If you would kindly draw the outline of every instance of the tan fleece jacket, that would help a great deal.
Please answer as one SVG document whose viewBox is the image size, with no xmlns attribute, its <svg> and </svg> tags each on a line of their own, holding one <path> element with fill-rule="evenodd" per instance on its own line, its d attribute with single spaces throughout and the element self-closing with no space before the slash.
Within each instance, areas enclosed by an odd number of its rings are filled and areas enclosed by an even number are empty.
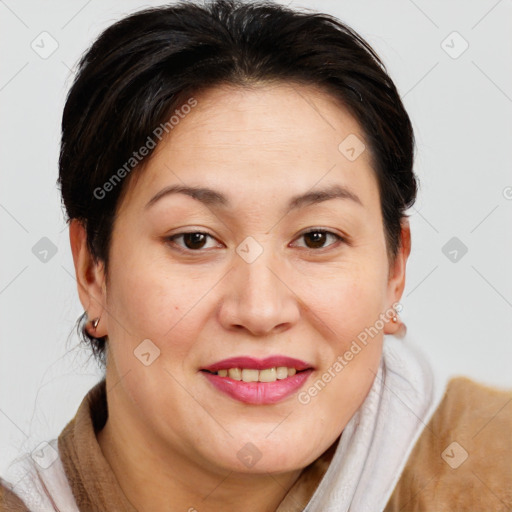
<svg viewBox="0 0 512 512">
<path fill-rule="evenodd" d="M 397 485 L 386 507 L 385 512 L 503 511 L 512 512 L 512 391 L 501 391 L 478 384 L 466 378 L 456 378 L 449 382 L 443 399 L 416 444 Z M 79 508 L 81 512 L 135 511 L 123 493 L 97 442 L 95 434 L 104 425 L 107 416 L 104 380 L 88 393 L 75 416 L 64 429 L 59 437 L 59 449 L 66 474 Z M 326 471 L 336 447 L 336 442 L 331 448 L 304 470 L 275 512 L 298 512 L 303 510 Z M 4 486 L 0 484 L 0 511 L 23 512 L 28 510 L 18 498 Z"/>
</svg>

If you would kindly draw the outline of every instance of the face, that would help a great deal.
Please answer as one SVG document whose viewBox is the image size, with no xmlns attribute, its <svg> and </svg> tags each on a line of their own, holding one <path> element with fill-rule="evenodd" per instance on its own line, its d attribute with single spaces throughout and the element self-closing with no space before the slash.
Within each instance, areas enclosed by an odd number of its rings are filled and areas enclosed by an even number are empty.
<svg viewBox="0 0 512 512">
<path fill-rule="evenodd" d="M 367 148 L 356 158 L 365 137 L 357 122 L 325 93 L 310 87 L 283 85 L 250 89 L 221 87 L 196 96 L 197 104 L 158 146 L 143 172 L 130 186 L 119 207 L 112 234 L 108 285 L 102 286 L 95 304 L 101 304 L 102 328 L 109 338 L 108 380 L 115 385 L 109 406 L 139 433 L 136 442 L 145 443 L 164 457 L 180 458 L 208 470 L 254 473 L 291 471 L 308 465 L 334 442 L 370 390 L 381 356 L 383 333 L 392 332 L 392 322 L 384 315 L 400 297 L 403 287 L 404 255 L 389 265 L 378 188 Z M 355 152 L 340 144 L 350 135 L 356 141 Z M 365 328 L 379 331 L 363 343 Z"/>
</svg>

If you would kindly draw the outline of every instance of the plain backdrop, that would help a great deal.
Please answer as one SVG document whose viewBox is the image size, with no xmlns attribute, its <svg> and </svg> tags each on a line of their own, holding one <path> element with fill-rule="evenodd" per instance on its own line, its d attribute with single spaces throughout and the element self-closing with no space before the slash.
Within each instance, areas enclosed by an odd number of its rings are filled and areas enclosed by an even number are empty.
<svg viewBox="0 0 512 512">
<path fill-rule="evenodd" d="M 402 316 L 408 327 L 406 342 L 420 347 L 442 378 L 461 374 L 491 385 L 511 388 L 512 330 L 512 2 L 503 0 L 457 1 L 292 1 L 290 7 L 305 7 L 333 14 L 357 30 L 379 52 L 399 90 L 414 126 L 417 143 L 415 170 L 420 180 L 420 194 L 410 217 L 413 239 Z M 57 436 L 73 415 L 85 394 L 102 376 L 86 348 L 80 347 L 73 327 L 82 310 L 77 293 L 68 235 L 56 182 L 62 108 L 79 57 L 103 29 L 130 12 L 162 2 L 75 0 L 22 1 L 0 1 L 0 40 L 2 65 L 0 69 L 0 151 L 0 217 L 1 239 L 0 296 L 0 474 L 18 453 Z"/>
</svg>

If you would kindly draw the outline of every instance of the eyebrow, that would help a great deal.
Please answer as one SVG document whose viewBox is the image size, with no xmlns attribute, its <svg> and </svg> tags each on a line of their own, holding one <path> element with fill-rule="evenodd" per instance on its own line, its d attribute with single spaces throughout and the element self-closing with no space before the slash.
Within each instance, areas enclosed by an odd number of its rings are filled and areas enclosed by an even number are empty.
<svg viewBox="0 0 512 512">
<path fill-rule="evenodd" d="M 229 207 L 230 203 L 229 199 L 222 193 L 206 187 L 195 187 L 180 185 L 172 185 L 162 189 L 149 200 L 145 207 L 147 209 L 154 205 L 158 201 L 164 197 L 175 194 L 184 194 L 193 198 L 201 202 L 206 205 L 216 207 Z M 289 211 L 333 199 L 348 199 L 362 206 L 362 202 L 357 195 L 346 187 L 339 185 L 333 185 L 322 189 L 314 190 L 298 195 L 292 197 L 289 202 L 286 211 Z"/>
</svg>

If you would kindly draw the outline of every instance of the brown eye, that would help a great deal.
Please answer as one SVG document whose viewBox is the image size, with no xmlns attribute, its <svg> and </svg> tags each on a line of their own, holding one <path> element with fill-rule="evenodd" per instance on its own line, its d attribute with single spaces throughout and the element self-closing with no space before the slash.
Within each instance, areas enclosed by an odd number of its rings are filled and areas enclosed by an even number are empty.
<svg viewBox="0 0 512 512">
<path fill-rule="evenodd" d="M 299 238 L 303 238 L 305 242 L 305 247 L 309 249 L 320 249 L 328 247 L 335 244 L 338 241 L 343 241 L 342 237 L 334 233 L 324 230 L 316 229 L 302 234 Z M 335 240 L 334 241 L 326 245 L 326 243 L 330 238 Z"/>
<path fill-rule="evenodd" d="M 181 250 L 198 251 L 204 248 L 207 243 L 209 238 L 213 240 L 215 239 L 207 233 L 201 232 L 183 232 L 166 238 L 174 244 Z M 181 238 L 182 242 L 177 243 Z"/>
<path fill-rule="evenodd" d="M 189 249 L 200 249 L 204 246 L 206 239 L 206 234 L 197 232 L 199 233 L 190 233 L 184 234 L 183 238 L 185 246 Z"/>
<path fill-rule="evenodd" d="M 303 235 L 306 242 L 306 245 L 310 248 L 320 248 L 324 246 L 327 237 L 325 232 L 314 231 L 316 232 L 310 232 Z"/>
</svg>

